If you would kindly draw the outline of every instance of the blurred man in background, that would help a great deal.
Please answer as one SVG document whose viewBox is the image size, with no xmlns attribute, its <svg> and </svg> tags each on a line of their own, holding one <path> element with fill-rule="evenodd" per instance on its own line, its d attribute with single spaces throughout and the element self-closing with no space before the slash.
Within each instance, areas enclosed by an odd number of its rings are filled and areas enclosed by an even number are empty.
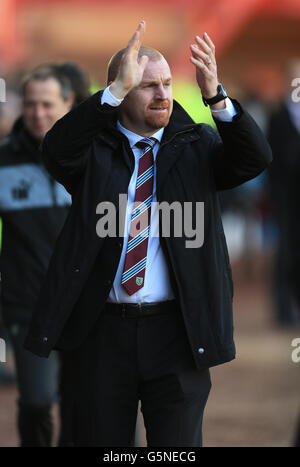
<svg viewBox="0 0 300 467">
<path fill-rule="evenodd" d="M 22 87 L 22 115 L 16 121 L 10 134 L 1 142 L 0 151 L 0 214 L 3 224 L 1 263 L 0 267 L 2 278 L 2 314 L 13 346 L 19 391 L 18 410 L 18 428 L 21 446 L 51 446 L 53 430 L 51 412 L 51 407 L 57 396 L 57 382 L 58 362 L 55 353 L 47 360 L 38 358 L 23 348 L 23 342 L 42 281 L 46 271 L 55 242 L 65 221 L 70 203 L 70 197 L 63 187 L 51 177 L 43 166 L 40 153 L 38 149 L 45 134 L 57 120 L 70 110 L 74 100 L 74 95 L 70 81 L 55 66 L 44 66 L 36 69 L 25 76 Z"/>
<path fill-rule="evenodd" d="M 286 74 L 287 84 L 287 91 L 285 99 L 271 117 L 268 130 L 269 141 L 273 151 L 274 159 L 269 172 L 271 197 L 274 216 L 278 226 L 279 240 L 274 269 L 273 290 L 276 322 L 282 326 L 295 326 L 300 324 L 300 248 L 299 244 L 300 232 L 299 204 L 300 200 L 300 58 L 289 61 Z M 294 447 L 300 447 L 300 417 L 299 415 L 295 433 Z"/>
<path fill-rule="evenodd" d="M 289 62 L 287 73 L 287 90 L 286 97 L 277 110 L 271 115 L 268 131 L 268 137 L 273 152 L 274 158 L 269 171 L 271 195 L 274 216 L 278 226 L 279 234 L 279 242 L 274 271 L 274 291 L 276 320 L 279 325 L 295 325 L 299 321 L 300 299 L 300 249 L 299 245 L 300 229 L 299 209 L 300 191 L 300 102 L 299 79 L 298 84 L 298 92 L 296 86 L 292 87 L 292 81 L 296 78 L 300 78 L 300 59 Z"/>
</svg>

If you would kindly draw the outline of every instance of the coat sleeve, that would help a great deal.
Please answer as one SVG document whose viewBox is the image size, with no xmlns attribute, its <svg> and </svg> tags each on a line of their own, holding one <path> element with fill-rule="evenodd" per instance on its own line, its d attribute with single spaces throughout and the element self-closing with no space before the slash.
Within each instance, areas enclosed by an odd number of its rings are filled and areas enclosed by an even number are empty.
<svg viewBox="0 0 300 467">
<path fill-rule="evenodd" d="M 90 148 L 95 137 L 99 131 L 116 111 L 116 108 L 112 107 L 107 104 L 101 105 L 101 92 L 98 92 L 92 96 L 71 111 L 55 123 L 45 137 L 42 146 L 42 155 L 44 163 L 49 173 L 71 193 L 73 193 L 82 176 L 86 166 Z"/>
<path fill-rule="evenodd" d="M 232 122 L 225 122 L 215 119 L 219 135 L 214 135 L 212 146 L 212 159 L 213 171 L 217 190 L 231 189 L 259 175 L 272 161 L 272 153 L 267 140 L 258 126 L 253 119 L 242 107 L 236 100 L 232 100 L 238 112 L 233 118 Z"/>
</svg>

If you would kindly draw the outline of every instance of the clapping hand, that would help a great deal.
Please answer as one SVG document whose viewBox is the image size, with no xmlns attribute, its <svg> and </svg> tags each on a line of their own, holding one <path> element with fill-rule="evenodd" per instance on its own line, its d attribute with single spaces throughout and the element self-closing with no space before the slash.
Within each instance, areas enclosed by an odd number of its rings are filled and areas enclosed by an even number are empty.
<svg viewBox="0 0 300 467">
<path fill-rule="evenodd" d="M 196 44 L 192 44 L 190 47 L 192 53 L 191 62 L 195 65 L 196 71 L 196 77 L 198 85 L 201 91 L 203 97 L 208 98 L 214 97 L 217 93 L 217 87 L 219 83 L 217 73 L 217 68 L 215 56 L 215 47 L 212 41 L 209 37 L 207 33 L 203 33 L 203 39 L 196 35 Z"/>
<path fill-rule="evenodd" d="M 121 60 L 119 71 L 117 77 L 110 86 L 110 92 L 116 97 L 120 99 L 124 98 L 133 88 L 139 85 L 142 79 L 145 68 L 149 60 L 147 56 L 142 56 L 138 63 L 138 56 L 145 31 L 146 23 L 142 20 L 137 29 L 129 41 L 124 54 Z"/>
</svg>

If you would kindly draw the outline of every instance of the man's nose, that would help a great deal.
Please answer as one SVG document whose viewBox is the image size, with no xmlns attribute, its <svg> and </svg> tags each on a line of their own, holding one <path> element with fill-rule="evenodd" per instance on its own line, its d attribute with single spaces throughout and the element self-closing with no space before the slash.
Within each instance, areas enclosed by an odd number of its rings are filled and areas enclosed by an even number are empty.
<svg viewBox="0 0 300 467">
<path fill-rule="evenodd" d="M 168 97 L 166 88 L 162 85 L 160 85 L 157 89 L 157 98 L 161 99 L 162 100 L 167 99 L 167 97 Z"/>
<path fill-rule="evenodd" d="M 43 118 L 44 114 L 44 110 L 42 106 L 36 106 L 34 110 L 34 115 L 36 119 L 40 119 Z"/>
</svg>

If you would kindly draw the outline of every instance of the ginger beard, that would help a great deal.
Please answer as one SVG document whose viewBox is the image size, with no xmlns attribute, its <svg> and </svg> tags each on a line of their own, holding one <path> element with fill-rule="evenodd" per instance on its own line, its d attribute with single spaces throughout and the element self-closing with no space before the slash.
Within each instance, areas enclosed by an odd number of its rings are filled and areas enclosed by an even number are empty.
<svg viewBox="0 0 300 467">
<path fill-rule="evenodd" d="M 170 116 L 170 110 L 172 103 L 167 100 L 163 102 L 158 102 L 154 101 L 154 102 L 150 104 L 145 113 L 145 122 L 148 126 L 154 130 L 157 130 L 163 127 L 167 126 Z"/>
<path fill-rule="evenodd" d="M 122 125 L 129 130 L 142 136 L 150 136 L 158 130 L 168 125 L 173 106 L 172 87 L 172 80 L 168 62 L 163 58 L 155 61 L 149 61 L 144 72 L 142 81 L 139 86 L 133 89 L 125 98 L 120 107 L 120 120 Z"/>
</svg>

